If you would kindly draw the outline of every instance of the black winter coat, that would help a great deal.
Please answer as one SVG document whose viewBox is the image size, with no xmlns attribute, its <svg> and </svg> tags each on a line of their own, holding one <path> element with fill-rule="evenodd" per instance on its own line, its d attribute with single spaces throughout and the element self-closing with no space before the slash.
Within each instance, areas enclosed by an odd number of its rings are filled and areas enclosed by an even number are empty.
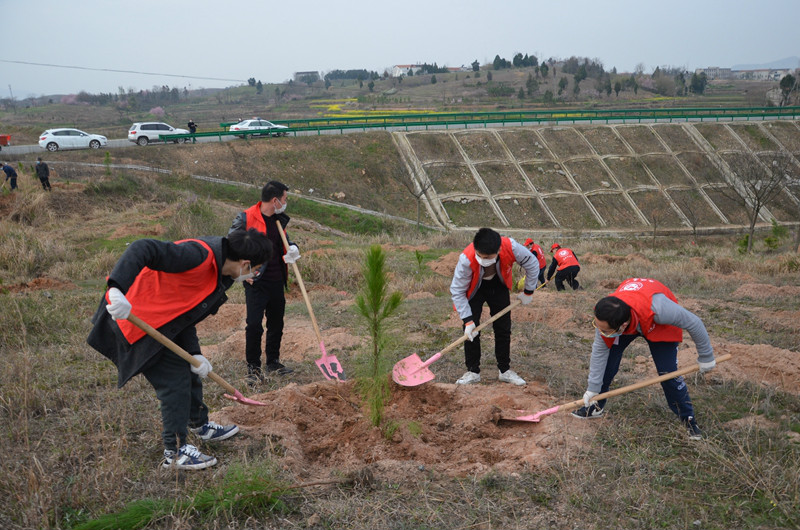
<svg viewBox="0 0 800 530">
<path fill-rule="evenodd" d="M 208 252 L 202 245 L 186 243 L 179 245 L 152 239 L 142 239 L 131 244 L 117 263 L 108 279 L 108 287 L 117 287 L 125 294 L 144 267 L 160 271 L 178 273 L 192 269 L 205 261 Z M 132 345 L 128 343 L 118 326 L 106 309 L 107 302 L 104 295 L 92 320 L 94 326 L 87 339 L 88 344 L 112 361 L 118 367 L 118 388 L 122 386 L 157 360 L 157 355 L 164 347 L 147 334 Z M 181 332 L 195 325 L 211 314 L 215 314 L 220 306 L 227 300 L 226 291 L 233 283 L 233 279 L 220 274 L 225 260 L 222 237 L 200 237 L 212 248 L 219 272 L 216 289 L 199 304 L 159 328 L 160 332 L 172 340 Z M 200 348 L 195 333 L 191 344 L 180 344 L 191 353 L 200 353 Z M 133 313 L 136 314 L 136 307 L 132 307 Z"/>
</svg>

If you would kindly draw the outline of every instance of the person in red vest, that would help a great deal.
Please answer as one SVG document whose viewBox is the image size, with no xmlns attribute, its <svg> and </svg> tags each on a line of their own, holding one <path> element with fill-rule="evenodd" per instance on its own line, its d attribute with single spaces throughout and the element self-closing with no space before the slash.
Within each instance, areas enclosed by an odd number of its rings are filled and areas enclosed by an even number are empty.
<svg viewBox="0 0 800 530">
<path fill-rule="evenodd" d="M 547 281 L 549 282 L 555 271 L 555 282 L 557 291 L 561 291 L 565 290 L 564 283 L 565 279 L 574 291 L 582 288 L 576 278 L 580 270 L 579 262 L 574 252 L 568 248 L 562 248 L 558 243 L 554 243 L 551 247 L 550 252 L 553 253 L 553 259 L 547 273 Z"/>
<path fill-rule="evenodd" d="M 524 306 L 531 303 L 538 276 L 538 262 L 531 252 L 511 238 L 503 237 L 491 228 L 481 228 L 474 237 L 473 241 L 459 256 L 450 289 L 453 304 L 463 323 L 464 334 L 468 339 L 465 343 L 465 357 L 467 372 L 455 382 L 462 385 L 480 382 L 480 365 L 481 351 L 480 334 L 474 331 L 480 323 L 483 304 L 488 304 L 491 316 L 510 305 L 510 292 L 512 285 L 512 267 L 515 262 L 519 263 L 526 272 L 524 290 L 517 296 Z M 495 345 L 495 355 L 499 372 L 499 381 L 521 386 L 527 383 L 510 368 L 511 315 L 507 313 L 493 322 Z"/>
<path fill-rule="evenodd" d="M 253 228 L 266 235 L 278 251 L 274 253 L 273 258 L 265 264 L 257 278 L 244 284 L 246 303 L 245 354 L 247 366 L 247 379 L 249 384 L 257 384 L 263 380 L 261 357 L 262 353 L 261 344 L 264 331 L 263 322 L 266 316 L 266 337 L 264 350 L 266 355 L 266 374 L 286 375 L 294 371 L 280 363 L 280 350 L 284 326 L 284 318 L 286 302 L 285 291 L 288 281 L 288 264 L 293 263 L 300 257 L 299 248 L 290 241 L 290 248 L 286 252 L 275 221 L 280 221 L 284 231 L 290 220 L 285 212 L 288 202 L 288 186 L 278 181 L 272 180 L 263 187 L 261 193 L 261 201 L 236 216 L 230 230 Z"/>
<path fill-rule="evenodd" d="M 540 285 L 544 285 L 546 283 L 545 279 L 546 259 L 543 249 L 530 238 L 528 238 L 524 243 L 524 245 L 529 251 L 535 255 L 538 261 L 539 267 L 538 281 Z"/>
<path fill-rule="evenodd" d="M 131 243 L 106 279 L 108 288 L 92 320 L 93 327 L 87 339 L 88 344 L 112 361 L 118 368 L 118 387 L 122 387 L 134 376 L 142 374 L 154 388 L 160 404 L 163 425 L 164 467 L 173 466 L 180 469 L 204 469 L 217 463 L 216 458 L 204 454 L 187 442 L 189 430 L 204 441 L 220 441 L 235 435 L 239 429 L 236 425 L 220 425 L 208 419 L 208 408 L 203 402 L 203 380 L 213 368 L 202 354 L 195 325 L 213 313 L 227 300 L 226 291 L 232 284 L 252 277 L 263 263 L 272 257 L 272 244 L 264 235 L 254 231 L 238 230 L 225 237 L 204 237 L 173 242 L 145 239 Z M 133 310 L 137 316 L 200 360 L 202 365 L 196 368 L 127 320 Z"/>
<path fill-rule="evenodd" d="M 646 340 L 659 375 L 678 370 L 677 351 L 685 330 L 689 333 L 696 346 L 701 374 L 716 367 L 716 361 L 707 331 L 700 318 L 678 304 L 675 295 L 662 283 L 652 279 L 642 278 L 628 278 L 610 295 L 598 301 L 594 309 L 594 325 L 596 329 L 591 355 L 587 390 L 584 395 L 584 406 L 572 412 L 573 416 L 584 419 L 603 416 L 606 400 L 597 401 L 593 399 L 599 393 L 607 392 L 618 371 L 623 352 L 632 341 L 641 335 Z M 695 421 L 695 414 L 683 376 L 660 383 L 669 407 L 685 425 L 692 440 L 702 439 L 702 432 Z"/>
</svg>

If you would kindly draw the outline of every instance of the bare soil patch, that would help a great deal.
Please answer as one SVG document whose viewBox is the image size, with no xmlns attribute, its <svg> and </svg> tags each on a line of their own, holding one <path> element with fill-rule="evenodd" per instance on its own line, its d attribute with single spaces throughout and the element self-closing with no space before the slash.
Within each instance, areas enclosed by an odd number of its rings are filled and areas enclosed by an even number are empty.
<svg viewBox="0 0 800 530">
<path fill-rule="evenodd" d="M 558 451 L 588 447 L 598 424 L 578 421 L 565 413 L 548 416 L 538 423 L 494 422 L 499 410 L 504 418 L 539 411 L 580 396 L 566 398 L 534 379 L 523 388 L 497 382 L 493 370 L 488 367 L 480 384 L 464 387 L 444 382 L 432 382 L 416 387 L 393 386 L 393 396 L 384 410 L 384 429 L 373 427 L 352 382 L 321 381 L 304 384 L 291 382 L 282 388 L 251 396 L 270 405 L 265 407 L 228 406 L 211 415 L 217 421 L 238 423 L 244 434 L 234 443 L 250 445 L 254 451 L 268 451 L 298 478 L 312 479 L 366 467 L 383 478 L 400 480 L 428 470 L 450 476 L 483 475 L 490 472 L 512 474 L 534 469 Z M 713 340 L 716 353 L 732 353 L 733 359 L 718 366 L 711 376 L 718 380 L 748 381 L 796 394 L 800 394 L 800 358 L 796 352 L 767 345 L 749 345 Z M 581 304 L 559 304 L 560 293 L 539 291 L 535 307 L 517 308 L 513 313 L 513 321 L 540 323 L 547 333 L 571 332 L 588 340 L 592 335 L 585 325 L 588 315 Z M 205 347 L 212 359 L 219 356 L 244 360 L 244 305 L 229 304 L 199 326 L 201 341 L 217 343 Z M 310 320 L 304 316 L 287 317 L 282 356 L 294 363 L 312 362 L 320 352 Z M 362 347 L 364 339 L 346 327 L 322 329 L 328 351 Z M 654 376 L 656 371 L 649 356 L 641 353 L 631 360 L 637 381 Z M 587 263 L 613 263 L 647 258 L 634 254 L 621 257 L 588 253 L 583 259 Z M 460 253 L 453 252 L 429 264 L 434 271 L 449 275 Z M 696 347 L 689 339 L 679 350 L 680 367 L 697 363 Z M 453 331 L 454 339 L 462 322 L 453 311 L 439 326 Z M 687 307 L 697 310 L 698 300 L 685 300 Z M 411 299 L 431 297 L 430 293 L 418 292 Z M 557 355 L 542 349 L 535 355 Z M 351 298 L 333 303 L 352 304 Z M 579 354 L 589 358 L 589 347 Z M 482 318 L 490 318 L 486 308 Z M 661 392 L 656 385 L 650 392 Z M 744 418 L 740 427 L 748 427 Z"/>
<path fill-rule="evenodd" d="M 6 286 L 3 288 L 11 292 L 23 292 L 43 290 L 65 290 L 77 288 L 77 287 L 73 282 L 59 280 L 47 277 L 39 277 L 30 281 Z"/>
<path fill-rule="evenodd" d="M 800 287 L 792 286 L 776 286 L 768 284 L 756 283 L 746 283 L 738 288 L 733 292 L 733 296 L 739 298 L 763 299 L 770 298 L 790 297 L 793 298 L 800 296 Z"/>
</svg>

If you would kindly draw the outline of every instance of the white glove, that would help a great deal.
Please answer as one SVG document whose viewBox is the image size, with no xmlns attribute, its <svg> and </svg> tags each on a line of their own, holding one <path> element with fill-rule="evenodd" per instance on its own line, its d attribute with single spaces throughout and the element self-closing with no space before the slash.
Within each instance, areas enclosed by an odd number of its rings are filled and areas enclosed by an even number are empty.
<svg viewBox="0 0 800 530">
<path fill-rule="evenodd" d="M 598 395 L 598 393 L 587 390 L 584 394 L 583 396 L 583 400 L 586 407 L 588 407 L 592 405 L 597 403 L 597 401 L 593 399 L 594 397 Z"/>
<path fill-rule="evenodd" d="M 533 294 L 527 294 L 523 291 L 517 295 L 517 299 L 520 300 L 523 306 L 528 305 L 533 301 Z"/>
<path fill-rule="evenodd" d="M 130 303 L 122 292 L 117 287 L 111 287 L 108 292 L 108 299 L 111 303 L 106 305 L 107 310 L 114 320 L 122 319 L 123 320 L 127 319 L 130 315 L 132 307 Z"/>
<path fill-rule="evenodd" d="M 290 264 L 295 263 L 300 257 L 300 253 L 298 247 L 295 245 L 291 245 L 286 252 L 283 257 L 285 263 Z"/>
<path fill-rule="evenodd" d="M 213 369 L 211 364 L 204 356 L 196 353 L 193 357 L 202 363 L 200 366 L 196 366 L 190 363 L 191 371 L 196 374 L 201 378 L 206 378 Z"/>
<path fill-rule="evenodd" d="M 479 334 L 475 331 L 476 325 L 471 321 L 465 325 L 464 334 L 471 343 L 474 339 Z"/>
<path fill-rule="evenodd" d="M 698 373 L 703 374 L 715 368 L 716 364 L 716 359 L 714 359 L 708 362 L 698 362 L 699 367 L 700 369 Z"/>
</svg>

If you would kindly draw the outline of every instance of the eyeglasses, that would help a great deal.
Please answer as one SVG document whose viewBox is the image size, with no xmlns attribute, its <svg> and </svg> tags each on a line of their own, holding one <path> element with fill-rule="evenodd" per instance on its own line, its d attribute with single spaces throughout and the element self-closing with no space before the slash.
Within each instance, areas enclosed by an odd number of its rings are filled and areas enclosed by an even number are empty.
<svg viewBox="0 0 800 530">
<path fill-rule="evenodd" d="M 617 329 L 610 332 L 606 332 L 597 327 L 596 323 L 596 319 L 592 319 L 592 324 L 595 329 L 600 333 L 600 335 L 606 338 L 614 338 L 623 332 L 628 323 L 626 322 Z"/>
</svg>

